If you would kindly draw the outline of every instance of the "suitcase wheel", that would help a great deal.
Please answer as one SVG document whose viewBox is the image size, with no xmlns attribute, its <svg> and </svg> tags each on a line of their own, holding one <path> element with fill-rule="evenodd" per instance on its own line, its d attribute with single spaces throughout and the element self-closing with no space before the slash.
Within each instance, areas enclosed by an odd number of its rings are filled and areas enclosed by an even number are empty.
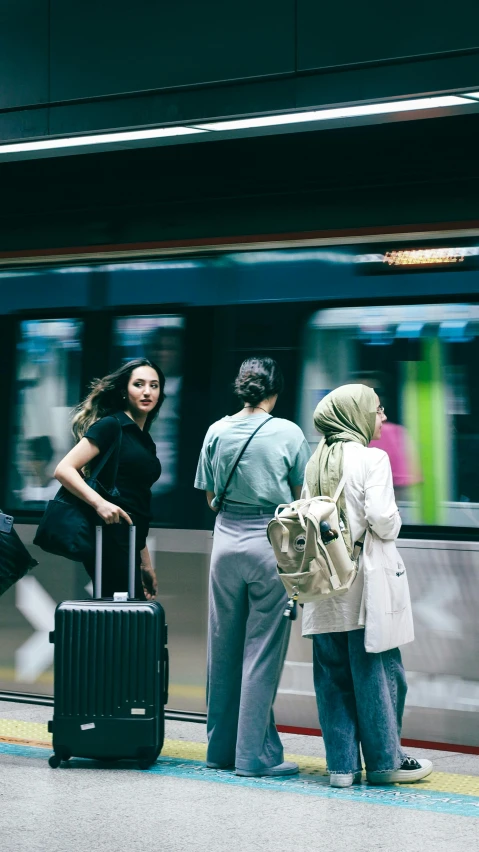
<svg viewBox="0 0 479 852">
<path fill-rule="evenodd" d="M 141 750 L 144 752 L 138 754 L 138 765 L 140 769 L 145 770 L 149 769 L 156 762 L 159 752 L 155 749 L 154 751 L 148 750 L 145 754 L 145 750 Z"/>
<path fill-rule="evenodd" d="M 51 768 L 58 768 L 62 761 L 66 761 L 70 760 L 71 756 L 71 752 L 66 749 L 61 749 L 55 752 L 49 759 L 49 764 Z"/>
</svg>

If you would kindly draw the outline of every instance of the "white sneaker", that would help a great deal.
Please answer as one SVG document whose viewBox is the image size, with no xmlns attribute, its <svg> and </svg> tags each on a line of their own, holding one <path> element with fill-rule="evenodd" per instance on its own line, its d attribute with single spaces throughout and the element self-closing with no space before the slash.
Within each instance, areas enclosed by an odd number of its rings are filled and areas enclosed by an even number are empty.
<svg viewBox="0 0 479 852">
<path fill-rule="evenodd" d="M 407 783 L 412 783 L 420 780 L 428 776 L 433 771 L 433 765 L 431 761 L 427 759 L 417 760 L 413 758 L 406 757 L 401 765 L 397 770 L 389 771 L 379 771 L 367 772 L 367 779 L 369 783 L 374 784 Z"/>
<path fill-rule="evenodd" d="M 330 773 L 330 786 L 343 788 L 353 786 L 351 785 L 361 784 L 362 777 L 362 773 L 363 772 L 359 771 L 354 773 Z"/>
<path fill-rule="evenodd" d="M 291 762 L 282 762 L 284 763 L 257 771 L 251 771 L 236 768 L 236 775 L 244 777 L 261 777 L 266 776 L 277 777 L 293 775 L 299 773 L 299 768 L 298 764 Z"/>
</svg>

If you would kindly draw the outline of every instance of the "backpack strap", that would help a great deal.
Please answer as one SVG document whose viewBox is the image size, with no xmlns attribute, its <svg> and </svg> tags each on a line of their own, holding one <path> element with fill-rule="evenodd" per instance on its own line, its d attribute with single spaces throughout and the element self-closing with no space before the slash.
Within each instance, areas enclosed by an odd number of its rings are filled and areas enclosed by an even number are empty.
<svg viewBox="0 0 479 852">
<path fill-rule="evenodd" d="M 358 559 L 363 547 L 365 536 L 365 532 L 358 540 L 354 542 L 352 557 L 355 562 Z M 333 499 L 336 504 L 344 488 L 346 480 L 346 476 L 343 472 L 343 475 L 339 483 L 333 498 Z"/>
<path fill-rule="evenodd" d="M 333 497 L 333 500 L 336 504 L 339 499 L 344 488 L 346 480 L 346 476 L 343 472 L 343 475 L 340 481 Z"/>
<path fill-rule="evenodd" d="M 353 554 L 353 559 L 356 561 L 359 557 L 360 554 L 363 549 L 366 532 L 354 543 Z"/>
</svg>

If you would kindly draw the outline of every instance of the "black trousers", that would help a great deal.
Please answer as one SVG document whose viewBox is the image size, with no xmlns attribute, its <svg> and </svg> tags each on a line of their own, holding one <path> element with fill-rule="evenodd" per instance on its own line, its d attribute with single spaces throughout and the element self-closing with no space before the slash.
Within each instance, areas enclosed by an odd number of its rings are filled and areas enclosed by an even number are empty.
<svg viewBox="0 0 479 852">
<path fill-rule="evenodd" d="M 128 524 L 124 523 L 105 525 L 103 529 L 102 568 L 102 597 L 113 597 L 114 592 L 124 592 L 128 590 L 129 540 Z M 142 519 L 134 519 L 137 529 L 135 555 L 135 599 L 145 600 L 142 584 L 140 567 L 141 561 L 141 551 L 145 546 L 148 529 Z M 94 581 L 95 569 L 95 558 L 83 563 L 90 578 Z"/>
</svg>

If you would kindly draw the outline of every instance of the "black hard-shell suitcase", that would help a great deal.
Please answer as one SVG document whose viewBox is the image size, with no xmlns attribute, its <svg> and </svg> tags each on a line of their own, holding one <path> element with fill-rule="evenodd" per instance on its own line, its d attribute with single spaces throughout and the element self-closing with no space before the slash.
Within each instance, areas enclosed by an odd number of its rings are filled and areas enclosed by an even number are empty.
<svg viewBox="0 0 479 852">
<path fill-rule="evenodd" d="M 48 727 L 53 735 L 53 754 L 48 762 L 53 769 L 73 756 L 108 760 L 135 759 L 143 770 L 152 765 L 160 754 L 164 740 L 164 707 L 168 697 L 168 666 L 167 627 L 163 608 L 158 602 L 134 600 L 135 580 L 135 527 L 130 528 L 129 589 L 120 600 L 101 600 L 101 574 L 102 528 L 96 527 L 95 599 L 85 601 L 66 601 L 57 606 L 55 616 L 55 631 L 49 636 L 55 646 L 54 661 L 54 716 Z"/>
</svg>

